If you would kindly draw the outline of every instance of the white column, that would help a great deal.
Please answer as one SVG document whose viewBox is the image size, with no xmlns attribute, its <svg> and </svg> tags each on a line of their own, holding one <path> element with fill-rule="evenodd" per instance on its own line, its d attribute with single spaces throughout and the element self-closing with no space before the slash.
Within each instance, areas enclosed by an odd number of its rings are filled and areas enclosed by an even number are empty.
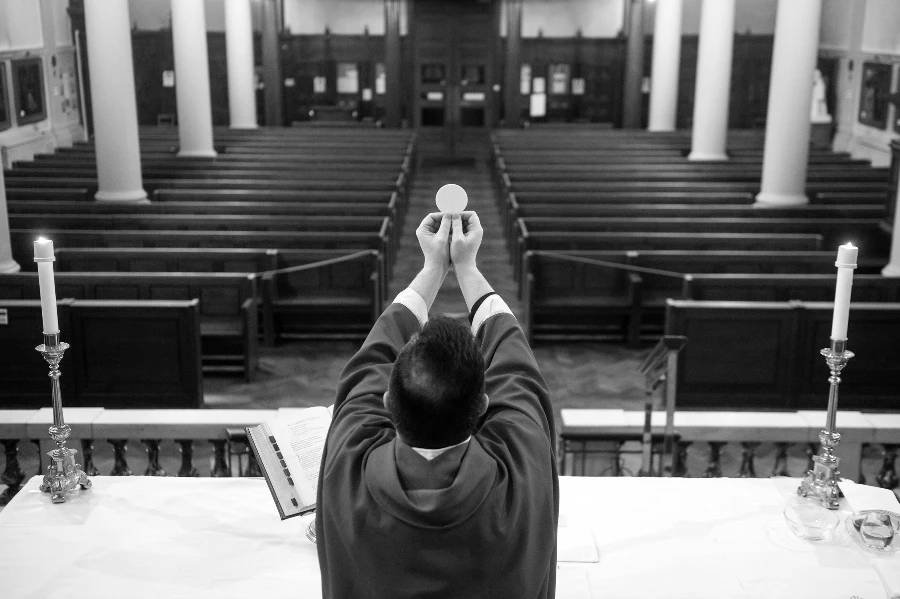
<svg viewBox="0 0 900 599">
<path fill-rule="evenodd" d="M 817 59 L 822 0 L 782 0 L 778 2 L 767 113 L 765 145 L 761 189 L 756 198 L 757 205 L 766 206 L 798 205 L 809 203 L 805 192 L 806 184 L 810 134 L 810 109 L 814 74 Z"/>
<path fill-rule="evenodd" d="M 21 267 L 14 259 L 12 255 L 8 215 L 6 201 L 6 194 L 2 163 L 0 163 L 0 274 L 12 273 L 20 271 Z"/>
<path fill-rule="evenodd" d="M 676 127 L 676 119 L 681 46 L 682 42 L 682 22 L 683 0 L 657 0 L 654 30 L 648 131 L 674 131 Z"/>
<path fill-rule="evenodd" d="M 211 108 L 208 61 L 207 38 L 204 0 L 171 0 L 171 8 L 176 88 L 177 113 L 180 144 L 179 156 L 202 157 L 214 157 Z"/>
<path fill-rule="evenodd" d="M 881 274 L 886 277 L 900 277 L 900 202 L 894 206 L 894 215 L 891 246 L 889 263 L 882 269 Z M 897 201 L 900 201 L 900 187 L 898 187 Z"/>
<path fill-rule="evenodd" d="M 692 150 L 688 158 L 697 161 L 727 159 L 726 149 L 729 109 L 733 48 L 735 9 L 735 0 L 703 0 L 700 29 L 696 84 L 693 115 Z"/>
<path fill-rule="evenodd" d="M 143 188 L 132 56 L 131 25 L 127 1 L 85 0 L 84 4 L 95 145 L 98 179 L 97 201 L 132 202 L 146 202 L 147 195 Z"/>
<path fill-rule="evenodd" d="M 254 64 L 252 20 L 250 0 L 226 0 L 225 7 L 226 49 L 230 127 L 238 129 L 257 129 L 256 94 L 254 80 Z"/>
</svg>

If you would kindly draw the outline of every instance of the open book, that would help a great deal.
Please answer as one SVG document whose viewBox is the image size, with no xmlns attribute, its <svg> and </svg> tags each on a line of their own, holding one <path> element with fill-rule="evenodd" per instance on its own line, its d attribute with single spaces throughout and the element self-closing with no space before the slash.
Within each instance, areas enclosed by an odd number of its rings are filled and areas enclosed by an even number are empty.
<svg viewBox="0 0 900 599">
<path fill-rule="evenodd" d="M 315 510 L 319 471 L 326 437 L 331 420 L 331 408 L 321 407 L 289 410 L 278 418 L 246 429 L 248 440 L 270 489 L 282 520 Z"/>
</svg>

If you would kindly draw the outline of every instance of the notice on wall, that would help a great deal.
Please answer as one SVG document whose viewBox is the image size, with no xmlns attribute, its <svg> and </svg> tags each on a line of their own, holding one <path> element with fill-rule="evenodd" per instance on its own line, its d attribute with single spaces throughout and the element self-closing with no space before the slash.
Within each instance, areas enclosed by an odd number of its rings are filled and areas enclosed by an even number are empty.
<svg viewBox="0 0 900 599">
<path fill-rule="evenodd" d="M 527 95 L 531 93 L 531 77 L 532 73 L 530 64 L 522 64 L 520 72 L 520 95 Z"/>
<path fill-rule="evenodd" d="M 337 63 L 337 92 L 343 94 L 359 94 L 359 77 L 358 68 L 356 63 Z"/>
<path fill-rule="evenodd" d="M 295 78 L 285 78 L 284 83 L 285 88 L 290 88 L 295 87 L 296 83 L 296 82 Z"/>
<path fill-rule="evenodd" d="M 532 92 L 535 94 L 544 94 L 546 91 L 546 82 L 545 78 L 541 77 L 535 77 L 532 81 Z"/>
<path fill-rule="evenodd" d="M 375 93 L 379 95 L 384 95 L 386 92 L 386 71 L 384 63 L 376 63 Z"/>
<path fill-rule="evenodd" d="M 175 86 L 175 74 L 174 70 L 166 70 L 162 72 L 162 83 L 163 87 L 167 88 L 171 88 Z"/>
<path fill-rule="evenodd" d="M 313 92 L 318 94 L 322 94 L 326 93 L 327 87 L 327 78 L 324 76 L 315 76 L 313 80 Z"/>
<path fill-rule="evenodd" d="M 533 118 L 538 118 L 546 116 L 546 94 L 542 93 L 533 93 L 530 97 L 529 116 Z"/>
<path fill-rule="evenodd" d="M 562 95 L 568 93 L 569 83 L 569 76 L 570 72 L 568 64 L 550 64 L 549 71 L 551 86 L 551 93 L 555 95 Z"/>
<path fill-rule="evenodd" d="M 362 91 L 362 101 L 366 101 L 367 102 L 372 101 L 373 97 L 373 90 L 370 88 L 364 88 Z"/>
<path fill-rule="evenodd" d="M 583 96 L 585 93 L 585 78 L 573 78 L 572 80 L 571 91 L 572 95 Z"/>
</svg>

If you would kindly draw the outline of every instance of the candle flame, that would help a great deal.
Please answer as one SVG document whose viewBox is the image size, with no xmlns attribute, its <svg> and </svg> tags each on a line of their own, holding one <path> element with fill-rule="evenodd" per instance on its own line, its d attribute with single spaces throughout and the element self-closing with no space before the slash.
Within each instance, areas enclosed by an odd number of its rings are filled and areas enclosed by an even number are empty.
<svg viewBox="0 0 900 599">
<path fill-rule="evenodd" d="M 38 237 L 40 238 L 37 238 L 36 242 L 43 243 L 48 243 L 46 242 L 50 241 L 42 237 Z"/>
</svg>

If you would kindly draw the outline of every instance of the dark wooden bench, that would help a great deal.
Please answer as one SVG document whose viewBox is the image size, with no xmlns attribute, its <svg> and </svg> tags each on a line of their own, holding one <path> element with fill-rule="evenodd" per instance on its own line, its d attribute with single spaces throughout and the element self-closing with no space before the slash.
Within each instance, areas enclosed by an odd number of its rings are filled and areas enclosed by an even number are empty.
<svg viewBox="0 0 900 599">
<path fill-rule="evenodd" d="M 200 328 L 203 345 L 204 371 L 209 372 L 242 372 L 247 380 L 253 379 L 258 363 L 258 297 L 256 276 L 244 273 L 129 272 L 55 272 L 57 296 L 79 299 L 118 300 L 199 300 Z M 37 272 L 20 272 L 0 275 L 0 297 L 8 299 L 39 299 Z"/>
<path fill-rule="evenodd" d="M 88 203 L 93 201 L 93 197 L 89 195 L 87 188 L 62 188 L 58 189 L 50 188 L 45 188 L 35 189 L 27 187 L 18 187 L 14 185 L 6 184 L 6 190 L 7 200 L 11 202 L 16 201 L 43 201 L 66 202 Z"/>
<path fill-rule="evenodd" d="M 834 304 L 809 302 L 713 302 L 672 300 L 667 307 L 666 333 L 685 335 L 689 339 L 679 358 L 677 404 L 679 409 L 820 409 L 827 405 L 829 372 L 819 350 L 828 346 Z M 900 346 L 895 342 L 900 336 L 900 304 L 853 303 L 850 310 L 848 349 L 856 354 L 842 373 L 839 409 L 900 412 L 897 391 L 897 366 L 900 362 Z"/>
<path fill-rule="evenodd" d="M 788 274 L 777 273 L 735 274 L 704 273 L 685 275 L 681 297 L 685 299 L 716 301 L 788 301 L 792 300 L 813 301 L 833 301 L 835 292 L 835 274 L 792 273 Z M 900 279 L 882 276 L 878 274 L 860 274 L 856 272 L 853 279 L 852 298 L 853 302 L 900 302 Z"/>
<path fill-rule="evenodd" d="M 279 262 L 289 265 L 262 274 L 266 345 L 272 345 L 279 339 L 364 338 L 382 311 L 387 289 L 381 253 L 370 250 L 335 256 L 333 252 L 316 254 L 308 251 L 282 250 L 278 252 Z"/>
<path fill-rule="evenodd" d="M 703 233 L 820 234 L 826 247 L 835 247 L 850 240 L 871 254 L 885 255 L 889 249 L 889 238 L 879 228 L 879 218 L 728 218 L 718 217 L 703 218 L 605 217 L 541 217 L 524 219 L 524 225 L 531 235 L 543 232 L 565 232 L 571 235 L 582 232 L 596 235 L 611 232 L 626 232 L 630 231 L 653 232 Z"/>
<path fill-rule="evenodd" d="M 85 301 L 68 299 L 57 302 L 62 341 L 70 345 L 61 363 L 60 381 L 64 405 L 68 407 L 95 406 L 114 408 L 198 408 L 203 406 L 203 385 L 200 362 L 200 321 L 198 301 Z M 3 365 L 0 387 L 4 408 L 37 408 L 50 406 L 50 387 L 47 364 L 33 348 L 42 342 L 40 300 L 13 300 L 1 299 L 0 310 L 6 310 L 8 324 L 0 327 L 0 361 Z"/>
</svg>

